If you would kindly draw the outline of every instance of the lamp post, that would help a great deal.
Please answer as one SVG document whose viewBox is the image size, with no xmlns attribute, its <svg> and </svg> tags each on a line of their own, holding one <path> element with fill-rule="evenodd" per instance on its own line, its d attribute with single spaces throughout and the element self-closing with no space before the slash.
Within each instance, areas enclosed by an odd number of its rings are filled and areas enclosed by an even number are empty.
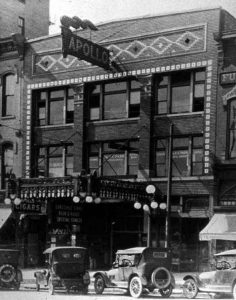
<svg viewBox="0 0 236 300">
<path fill-rule="evenodd" d="M 4 199 L 4 203 L 7 205 L 13 204 L 17 206 L 20 205 L 21 201 L 21 200 L 18 195 L 18 182 L 16 182 L 16 179 L 9 178 L 8 180 L 7 178 L 6 185 L 7 185 L 6 198 Z"/>
</svg>

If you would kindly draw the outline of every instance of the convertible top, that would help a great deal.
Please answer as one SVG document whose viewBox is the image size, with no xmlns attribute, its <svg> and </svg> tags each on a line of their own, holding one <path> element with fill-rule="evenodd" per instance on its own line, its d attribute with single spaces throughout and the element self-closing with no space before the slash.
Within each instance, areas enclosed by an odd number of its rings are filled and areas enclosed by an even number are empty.
<svg viewBox="0 0 236 300">
<path fill-rule="evenodd" d="M 58 247 L 52 247 L 47 249 L 42 253 L 45 254 L 50 254 L 56 250 L 63 249 L 81 249 L 85 250 L 87 249 L 83 247 L 69 246 L 60 246 Z"/>
<path fill-rule="evenodd" d="M 215 254 L 214 256 L 225 256 L 230 255 L 228 256 L 232 255 L 235 255 L 236 257 L 236 249 L 232 249 L 230 250 L 229 250 Z"/>
</svg>

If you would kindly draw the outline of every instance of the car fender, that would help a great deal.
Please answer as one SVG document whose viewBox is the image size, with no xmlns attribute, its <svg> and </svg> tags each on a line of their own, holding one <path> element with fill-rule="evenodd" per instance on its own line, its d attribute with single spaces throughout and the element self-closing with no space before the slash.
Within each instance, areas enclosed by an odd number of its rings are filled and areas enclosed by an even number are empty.
<svg viewBox="0 0 236 300">
<path fill-rule="evenodd" d="M 111 286 L 112 285 L 111 281 L 107 275 L 106 272 L 103 272 L 99 271 L 101 272 L 96 272 L 93 276 L 93 278 L 95 278 L 99 275 L 102 276 L 102 277 L 104 280 L 106 286 Z"/>
<path fill-rule="evenodd" d="M 231 291 L 233 292 L 234 285 L 236 284 L 236 278 L 235 278 L 232 283 Z"/>
<path fill-rule="evenodd" d="M 170 272 L 171 276 L 171 283 L 169 284 L 171 284 L 174 289 L 175 287 L 175 280 L 174 276 L 172 272 Z"/>
<path fill-rule="evenodd" d="M 144 285 L 144 286 L 148 284 L 148 282 L 145 276 L 141 276 L 141 274 L 137 273 L 132 273 L 129 278 L 128 281 L 128 286 L 132 278 L 136 276 L 140 278 L 142 285 Z"/>
<path fill-rule="evenodd" d="M 192 274 L 194 275 L 188 275 L 184 276 L 183 280 L 185 281 L 189 279 L 193 279 L 196 283 L 198 287 L 202 287 L 200 286 L 202 285 L 200 280 L 198 276 L 199 275 Z"/>
</svg>

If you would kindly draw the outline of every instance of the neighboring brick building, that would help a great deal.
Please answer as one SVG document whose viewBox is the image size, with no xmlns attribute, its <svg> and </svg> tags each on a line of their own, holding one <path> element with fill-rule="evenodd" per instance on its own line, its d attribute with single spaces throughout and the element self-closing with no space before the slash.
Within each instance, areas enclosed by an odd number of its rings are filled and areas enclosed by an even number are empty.
<svg viewBox="0 0 236 300">
<path fill-rule="evenodd" d="M 101 204 L 88 203 L 78 204 L 73 203 L 71 192 L 61 186 L 56 192 L 45 185 L 48 177 L 53 184 L 53 177 L 62 177 L 76 174 L 82 170 L 91 171 L 96 170 L 101 177 L 117 178 L 134 182 L 151 182 L 156 185 L 159 204 L 167 201 L 168 183 L 171 183 L 170 211 L 170 240 L 174 255 L 174 262 L 180 270 L 202 270 L 207 264 L 212 243 L 199 242 L 199 233 L 208 223 L 214 212 L 213 207 L 217 202 L 218 185 L 213 168 L 218 154 L 216 150 L 218 133 L 222 130 L 216 121 L 216 115 L 221 121 L 217 107 L 218 95 L 218 66 L 222 59 L 218 43 L 215 37 L 236 24 L 236 20 L 227 12 L 220 8 L 215 8 L 111 22 L 99 25 L 98 31 L 78 30 L 77 35 L 101 45 L 113 52 L 113 58 L 121 70 L 106 71 L 99 67 L 93 66 L 72 56 L 62 57 L 62 43 L 60 35 L 44 37 L 28 41 L 25 64 L 24 128 L 26 134 L 24 139 L 23 176 L 35 184 L 35 189 L 26 197 L 22 190 L 25 205 L 36 204 L 43 207 L 39 213 L 25 218 L 25 229 L 26 257 L 33 255 L 38 259 L 42 248 L 49 244 L 69 244 L 76 234 L 77 244 L 89 246 L 97 268 L 109 264 L 113 250 L 145 244 L 150 223 L 151 229 L 148 235 L 151 246 L 164 246 L 166 214 L 164 209 L 150 209 L 150 215 L 142 210 L 134 208 L 134 202 L 103 195 Z M 32 249 L 29 245 L 40 240 L 41 244 Z M 74 211 L 76 220 L 71 222 L 72 215 L 70 211 Z M 171 175 L 168 171 L 170 160 L 172 168 Z M 169 135 L 173 123 L 173 135 Z M 143 199 L 135 199 L 144 204 Z M 172 153 L 172 160 L 167 153 Z M 31 181 L 31 177 L 39 178 Z"/>
<path fill-rule="evenodd" d="M 1 229 L 0 236 L 0 241 L 1 247 L 15 247 L 15 220 L 13 215 L 11 215 L 11 210 L 10 205 L 6 206 L 4 202 L 6 189 L 6 179 L 11 176 L 16 177 L 22 177 L 22 154 L 22 142 L 24 134 L 22 121 L 23 93 L 24 84 L 23 80 L 24 46 L 25 38 L 31 38 L 49 34 L 49 0 L 45 0 L 41 1 L 37 0 L 26 1 L 22 0 L 10 0 L 8 1 L 1 1 L 0 7 L 1 11 L 0 26 L 0 225 Z M 7 222 L 7 217 L 11 216 Z"/>
</svg>

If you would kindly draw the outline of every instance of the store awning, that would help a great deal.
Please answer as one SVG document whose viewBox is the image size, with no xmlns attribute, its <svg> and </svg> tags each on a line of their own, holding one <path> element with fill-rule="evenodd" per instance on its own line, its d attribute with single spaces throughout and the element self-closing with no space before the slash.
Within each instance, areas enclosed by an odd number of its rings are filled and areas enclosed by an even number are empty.
<svg viewBox="0 0 236 300">
<path fill-rule="evenodd" d="M 214 214 L 214 215 L 208 224 L 199 234 L 199 238 L 201 241 L 218 240 L 229 240 L 236 241 L 236 214 L 229 213 L 225 214 L 221 213 L 222 214 Z"/>
<path fill-rule="evenodd" d="M 0 208 L 0 228 L 2 227 L 11 214 L 12 210 L 8 208 Z"/>
</svg>

